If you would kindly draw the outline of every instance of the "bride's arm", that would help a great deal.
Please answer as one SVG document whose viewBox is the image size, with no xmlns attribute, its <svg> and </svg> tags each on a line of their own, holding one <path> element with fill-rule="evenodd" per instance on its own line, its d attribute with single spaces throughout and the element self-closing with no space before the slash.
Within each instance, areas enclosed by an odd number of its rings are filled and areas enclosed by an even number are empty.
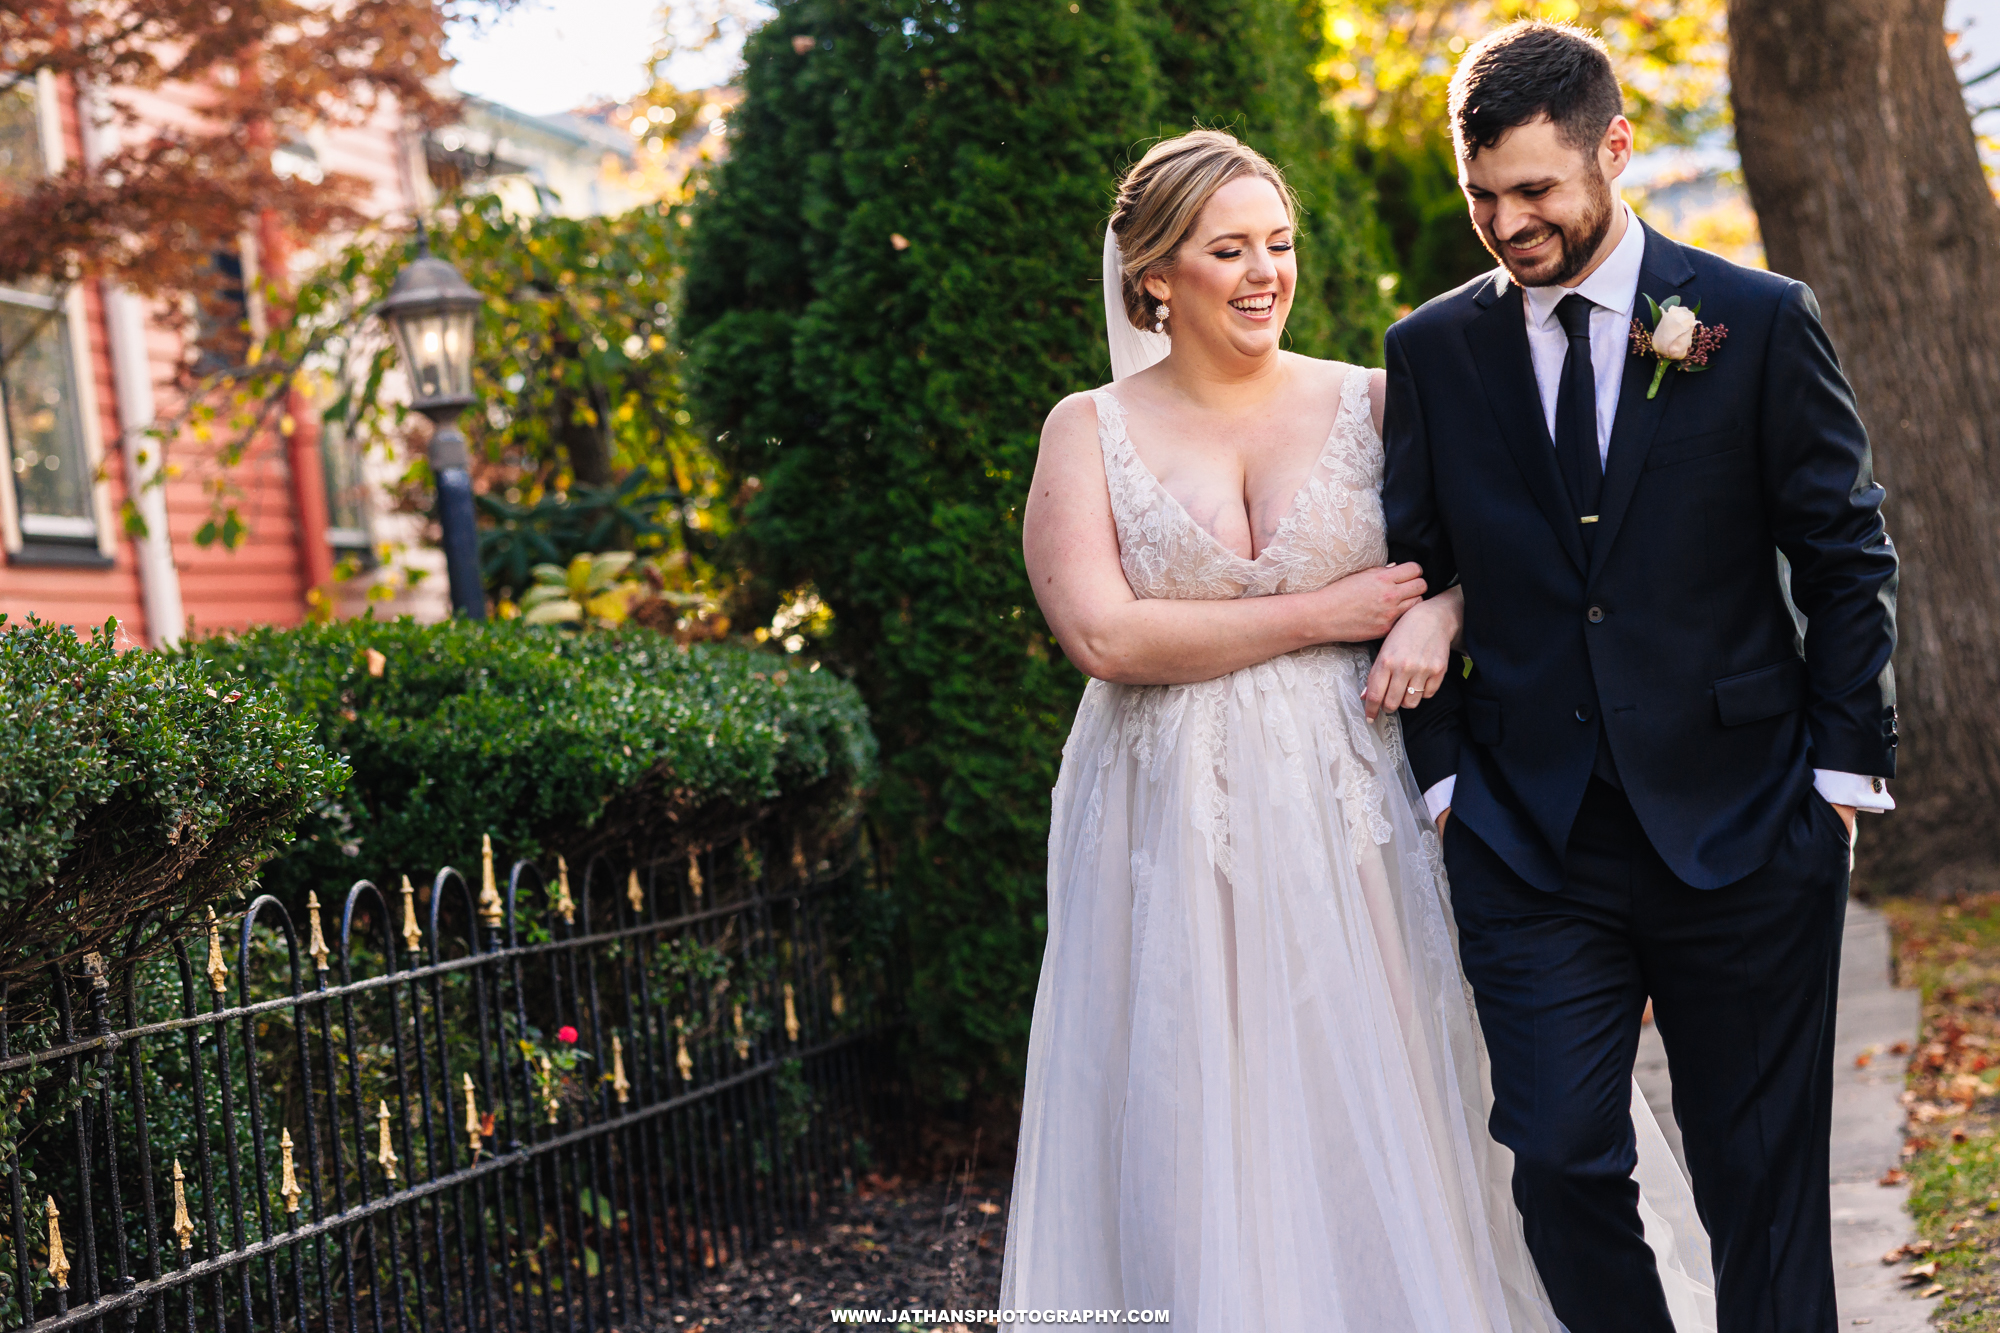
<svg viewBox="0 0 2000 1333">
<path fill-rule="evenodd" d="M 1434 696 L 1451 664 L 1451 651 L 1462 633 L 1464 621 L 1464 595 L 1462 587 L 1455 586 L 1407 612 L 1390 631 L 1373 664 L 1363 696 L 1367 717 L 1372 721 L 1380 711 L 1393 712 Z"/>
<path fill-rule="evenodd" d="M 1024 555 L 1037 600 L 1067 658 L 1089 676 L 1123 684 L 1179 684 L 1212 679 L 1313 644 L 1377 640 L 1420 599 L 1425 587 L 1414 564 L 1365 571 L 1313 592 L 1218 601 L 1135 598 L 1123 574 L 1097 430 L 1095 405 L 1077 395 L 1060 403 L 1048 419 L 1023 520 Z"/>
</svg>

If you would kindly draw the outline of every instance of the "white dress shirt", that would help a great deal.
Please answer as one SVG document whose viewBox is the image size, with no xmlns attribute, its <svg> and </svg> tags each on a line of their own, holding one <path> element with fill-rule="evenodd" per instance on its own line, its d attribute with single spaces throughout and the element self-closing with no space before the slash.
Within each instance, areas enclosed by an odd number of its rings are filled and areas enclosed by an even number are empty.
<svg viewBox="0 0 2000 1333">
<path fill-rule="evenodd" d="M 1555 437 L 1559 388 L 1569 340 L 1556 315 L 1557 304 L 1574 291 L 1593 302 L 1589 326 L 1595 387 L 1600 462 L 1606 461 L 1626 367 L 1630 359 L 1629 334 L 1645 252 L 1645 231 L 1629 206 L 1621 203 L 1626 223 L 1624 235 L 1608 257 L 1575 287 L 1523 287 L 1525 317 L 1531 357 L 1551 442 Z M 1884 781 L 1870 776 L 1815 769 L 1815 788 L 1827 802 L 1877 813 L 1895 808 Z M 1455 774 L 1425 791 L 1426 807 L 1434 821 L 1450 805 L 1455 791 Z"/>
</svg>

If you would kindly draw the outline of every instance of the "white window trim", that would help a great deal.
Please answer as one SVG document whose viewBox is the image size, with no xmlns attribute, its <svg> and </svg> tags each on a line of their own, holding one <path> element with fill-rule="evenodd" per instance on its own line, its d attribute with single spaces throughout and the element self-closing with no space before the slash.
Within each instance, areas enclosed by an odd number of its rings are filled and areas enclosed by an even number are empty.
<svg viewBox="0 0 2000 1333">
<path fill-rule="evenodd" d="M 87 306 L 81 284 L 72 285 L 60 303 L 66 321 L 73 394 L 76 401 L 82 446 L 91 477 L 92 510 L 97 550 L 106 559 L 116 558 L 117 538 L 104 470 L 101 410 L 91 355 Z M 62 137 L 56 80 L 47 70 L 37 72 L 35 87 L 38 125 L 45 168 L 51 174 L 62 171 L 68 163 Z M 25 541 L 10 466 L 0 468 L 0 541 L 9 553 L 19 553 Z M 0 292 L 9 302 L 54 309 L 58 303 L 53 298 L 22 292 Z M 0 417 L 0 452 L 11 460 L 13 450 L 4 420 Z"/>
</svg>

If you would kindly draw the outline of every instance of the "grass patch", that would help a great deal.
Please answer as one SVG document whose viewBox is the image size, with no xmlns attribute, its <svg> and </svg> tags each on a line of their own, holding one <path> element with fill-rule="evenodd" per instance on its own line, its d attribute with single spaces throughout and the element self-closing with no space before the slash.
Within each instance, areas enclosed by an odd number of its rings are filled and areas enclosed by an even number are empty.
<svg viewBox="0 0 2000 1333">
<path fill-rule="evenodd" d="M 2000 895 L 1984 895 L 1947 903 L 1895 900 L 1881 905 L 1892 926 L 1898 981 L 1921 989 L 1922 1021 L 1917 1049 L 1910 1054 L 1904 1102 L 1907 1114 L 1904 1165 L 1912 1187 L 1910 1205 L 1920 1240 L 1902 1256 L 1912 1287 L 1941 1296 L 1934 1324 L 1948 1333 L 2000 1333 Z M 1906 1054 L 1899 1046 L 1888 1051 L 1865 1053 L 1860 1059 L 1889 1059 Z"/>
</svg>

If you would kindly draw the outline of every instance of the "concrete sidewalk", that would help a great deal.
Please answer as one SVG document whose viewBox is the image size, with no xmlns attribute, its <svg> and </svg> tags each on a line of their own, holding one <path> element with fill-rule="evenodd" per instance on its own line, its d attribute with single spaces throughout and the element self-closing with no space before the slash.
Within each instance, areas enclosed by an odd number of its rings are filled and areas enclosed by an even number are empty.
<svg viewBox="0 0 2000 1333">
<path fill-rule="evenodd" d="M 1855 1056 L 1871 1046 L 1883 1051 L 1898 1041 L 1916 1043 L 1920 1002 L 1915 990 L 1897 990 L 1891 982 L 1887 920 L 1874 910 L 1850 901 L 1845 925 L 1835 1050 L 1835 1083 L 1831 1153 L 1833 1240 L 1840 1319 L 1844 1327 L 1867 1326 L 1871 1333 L 1926 1333 L 1935 1300 L 1917 1300 L 1901 1282 L 1902 1265 L 1883 1265 L 1881 1255 L 1915 1236 L 1905 1209 L 1907 1186 L 1884 1188 L 1876 1181 L 1900 1160 L 1904 1060 L 1880 1055 L 1866 1068 L 1856 1069 Z M 1677 1157 L 1682 1155 L 1681 1136 L 1673 1118 L 1666 1056 L 1655 1028 L 1643 1028 L 1636 1077 Z"/>
</svg>

